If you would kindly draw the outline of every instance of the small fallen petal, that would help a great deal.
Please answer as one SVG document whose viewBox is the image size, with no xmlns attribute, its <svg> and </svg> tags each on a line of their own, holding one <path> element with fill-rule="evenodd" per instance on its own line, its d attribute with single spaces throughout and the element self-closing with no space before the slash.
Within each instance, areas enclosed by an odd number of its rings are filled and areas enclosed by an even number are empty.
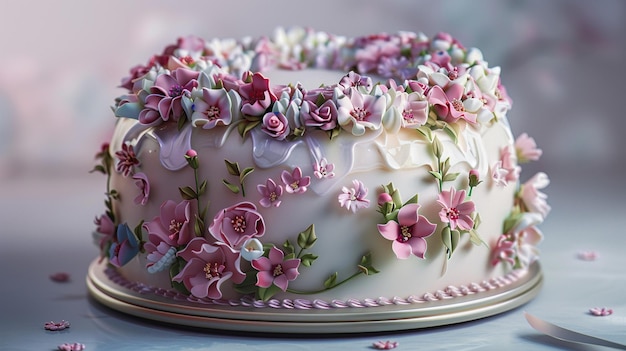
<svg viewBox="0 0 626 351">
<path fill-rule="evenodd" d="M 398 342 L 386 341 L 380 341 L 372 343 L 373 348 L 380 350 L 388 350 L 396 348 L 398 346 Z"/>
<path fill-rule="evenodd" d="M 63 351 L 80 351 L 85 350 L 85 345 L 80 343 L 65 343 L 58 346 L 58 350 Z"/>
<path fill-rule="evenodd" d="M 63 272 L 59 272 L 53 274 L 49 277 L 52 281 L 61 283 L 66 282 L 68 282 L 70 279 L 70 275 L 67 273 Z"/>
<path fill-rule="evenodd" d="M 612 314 L 613 312 L 613 310 L 611 309 L 602 307 L 602 308 L 597 307 L 595 308 L 591 308 L 589 311 L 589 313 L 595 316 L 608 316 Z"/>
<path fill-rule="evenodd" d="M 46 330 L 53 331 L 58 331 L 63 330 L 70 327 L 70 323 L 67 321 L 63 320 L 59 322 L 52 322 L 54 321 L 47 322 L 43 325 Z"/>
<path fill-rule="evenodd" d="M 578 258 L 585 261 L 592 261 L 596 260 L 598 256 L 596 252 L 594 251 L 582 251 L 577 254 L 577 256 Z"/>
</svg>

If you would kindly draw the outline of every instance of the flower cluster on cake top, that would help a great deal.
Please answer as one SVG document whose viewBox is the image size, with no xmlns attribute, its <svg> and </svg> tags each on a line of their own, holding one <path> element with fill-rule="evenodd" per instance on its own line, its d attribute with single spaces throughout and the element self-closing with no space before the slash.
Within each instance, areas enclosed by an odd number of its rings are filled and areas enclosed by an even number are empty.
<svg viewBox="0 0 626 351">
<path fill-rule="evenodd" d="M 205 41 L 195 37 L 182 38 L 159 54 L 152 57 L 147 64 L 134 67 L 121 85 L 129 91 L 117 100 L 114 110 L 117 116 L 138 119 L 141 124 L 152 126 L 164 123 L 191 124 L 197 128 L 209 129 L 236 124 L 242 136 L 257 128 L 275 140 L 290 140 L 301 136 L 311 129 L 323 130 L 333 137 L 344 131 L 358 136 L 370 131 L 396 132 L 401 128 L 418 128 L 444 129 L 453 134 L 466 125 L 481 125 L 503 116 L 510 107 L 511 102 L 500 82 L 500 68 L 489 66 L 478 49 L 467 49 L 448 34 L 440 33 L 433 38 L 409 32 L 375 35 L 351 39 L 302 28 L 278 29 L 273 38 Z M 296 70 L 306 68 L 327 69 L 348 72 L 338 83 L 318 87 L 304 87 L 300 85 L 274 85 L 261 73 L 273 68 Z M 369 74 L 388 81 L 375 82 Z"/>
</svg>

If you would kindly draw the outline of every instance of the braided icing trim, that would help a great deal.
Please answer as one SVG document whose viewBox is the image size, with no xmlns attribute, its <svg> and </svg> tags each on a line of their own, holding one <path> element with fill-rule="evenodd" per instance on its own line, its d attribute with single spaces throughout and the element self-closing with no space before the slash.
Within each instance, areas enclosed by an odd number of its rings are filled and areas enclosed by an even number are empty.
<svg viewBox="0 0 626 351">
<path fill-rule="evenodd" d="M 186 301 L 199 304 L 219 306 L 264 308 L 298 310 L 320 309 L 325 310 L 333 309 L 378 307 L 392 305 L 407 305 L 448 300 L 460 297 L 479 294 L 503 288 L 516 282 L 529 272 L 526 268 L 514 270 L 503 276 L 493 278 L 477 283 L 471 283 L 467 285 L 456 286 L 450 285 L 443 289 L 432 292 L 427 292 L 420 296 L 411 295 L 405 298 L 397 297 L 388 298 L 384 297 L 362 299 L 332 300 L 328 301 L 319 299 L 310 300 L 306 299 L 271 299 L 265 302 L 246 295 L 238 299 L 211 299 L 188 296 L 174 290 L 153 287 L 142 283 L 129 281 L 113 268 L 109 267 L 104 271 L 110 281 L 122 287 L 143 295 L 151 294 L 172 299 L 176 301 Z"/>
</svg>

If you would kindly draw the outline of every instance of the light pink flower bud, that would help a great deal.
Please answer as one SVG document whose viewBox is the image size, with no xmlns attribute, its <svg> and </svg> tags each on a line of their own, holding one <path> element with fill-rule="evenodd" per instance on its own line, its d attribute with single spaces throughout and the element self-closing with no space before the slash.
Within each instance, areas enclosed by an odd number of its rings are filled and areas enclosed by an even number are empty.
<svg viewBox="0 0 626 351">
<path fill-rule="evenodd" d="M 191 158 L 193 157 L 197 157 L 198 154 L 197 154 L 196 150 L 192 149 L 190 149 L 186 152 L 186 156 Z"/>
<path fill-rule="evenodd" d="M 380 193 L 378 197 L 378 203 L 381 207 L 382 206 L 387 203 L 393 202 L 392 196 L 387 193 Z"/>
</svg>

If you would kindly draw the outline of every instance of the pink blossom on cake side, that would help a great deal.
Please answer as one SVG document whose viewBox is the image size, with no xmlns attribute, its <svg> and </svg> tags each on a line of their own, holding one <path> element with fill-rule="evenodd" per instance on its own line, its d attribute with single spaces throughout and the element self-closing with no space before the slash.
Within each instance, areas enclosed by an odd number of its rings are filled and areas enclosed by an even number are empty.
<svg viewBox="0 0 626 351">
<path fill-rule="evenodd" d="M 364 95 L 354 88 L 349 88 L 349 94 L 338 93 L 336 101 L 338 109 L 338 122 L 345 130 L 350 131 L 353 135 L 358 136 L 363 135 L 366 129 L 378 130 L 381 126 L 382 122 L 382 117 L 386 107 L 386 103 L 384 98 L 380 96 Z M 338 89 L 334 90 L 337 94 Z"/>
<path fill-rule="evenodd" d="M 134 199 L 134 203 L 138 205 L 146 205 L 149 198 L 150 192 L 150 187 L 148 179 L 146 173 L 141 172 L 134 174 L 132 178 L 136 180 L 135 184 L 140 191 L 140 194 Z"/>
<path fill-rule="evenodd" d="M 328 162 L 326 158 L 322 158 L 320 161 L 313 164 L 314 174 L 318 179 L 329 178 L 333 178 L 335 175 L 334 171 L 333 173 L 334 168 L 334 164 Z"/>
<path fill-rule="evenodd" d="M 132 145 L 127 142 L 122 144 L 122 149 L 116 152 L 115 154 L 118 160 L 116 166 L 116 171 L 120 173 L 125 177 L 134 174 L 134 167 L 139 165 L 141 163 L 137 158 Z"/>
<path fill-rule="evenodd" d="M 441 221 L 445 223 L 449 223 L 451 229 L 453 230 L 457 228 L 464 230 L 470 230 L 473 228 L 474 222 L 471 216 L 475 209 L 475 204 L 471 201 L 465 201 L 466 194 L 465 190 L 460 190 L 458 191 L 453 188 L 449 190 L 441 192 L 437 201 L 442 207 L 439 213 Z"/>
<path fill-rule="evenodd" d="M 301 194 L 307 191 L 307 188 L 310 184 L 310 176 L 302 176 L 302 172 L 300 167 L 295 167 L 291 173 L 287 171 L 283 171 L 281 174 L 281 179 L 285 186 L 285 190 L 289 193 L 296 194 Z"/>
<path fill-rule="evenodd" d="M 267 179 L 265 186 L 261 184 L 257 185 L 257 191 L 263 196 L 259 202 L 263 207 L 269 207 L 273 206 L 275 207 L 279 207 L 281 203 L 280 197 L 281 197 L 283 193 L 283 189 L 282 185 L 278 185 L 271 179 Z"/>
<path fill-rule="evenodd" d="M 378 224 L 378 230 L 383 237 L 392 241 L 392 249 L 398 259 L 407 259 L 411 254 L 423 259 L 427 248 L 427 244 L 424 238 L 433 234 L 437 226 L 431 223 L 423 216 L 418 214 L 420 205 L 412 203 L 404 206 L 398 211 L 398 222 L 392 220 L 384 224 Z"/>
<path fill-rule="evenodd" d="M 241 202 L 220 211 L 215 217 L 212 224 L 209 227 L 209 233 L 217 240 L 223 242 L 233 249 L 240 249 L 244 242 L 249 239 L 263 236 L 265 232 L 265 223 L 263 218 L 253 203 L 247 202 Z"/>
<path fill-rule="evenodd" d="M 187 246 L 187 247 L 179 252 L 178 256 L 183 257 L 187 263 L 183 268 L 172 280 L 183 284 L 193 296 L 200 298 L 220 299 L 222 296 L 221 286 L 227 281 L 231 279 L 233 283 L 241 283 L 245 277 L 239 268 L 239 254 L 231 248 L 225 245 L 211 245 L 203 238 L 194 238 Z"/>
<path fill-rule="evenodd" d="M 103 236 L 100 241 L 99 245 L 101 250 L 103 250 L 106 244 L 112 240 L 115 233 L 115 225 L 111 219 L 107 214 L 104 214 L 99 217 L 95 218 L 94 223 L 97 227 L 96 228 L 96 232 L 103 234 Z"/>
<path fill-rule="evenodd" d="M 509 172 L 508 170 L 503 168 L 502 165 L 502 161 L 497 161 L 492 167 L 491 173 L 492 179 L 494 182 L 496 186 L 500 186 L 503 187 L 507 185 L 508 184 L 507 177 L 507 176 Z"/>
<path fill-rule="evenodd" d="M 464 87 L 459 84 L 452 84 L 444 91 L 440 86 L 434 85 L 429 91 L 427 96 L 428 100 L 436 114 L 443 120 L 450 123 L 457 122 L 460 118 L 470 123 L 476 123 L 476 114 L 469 111 L 474 111 L 474 106 L 470 106 L 470 101 L 465 102 L 461 100 L 464 92 Z"/>
<path fill-rule="evenodd" d="M 275 285 L 283 291 L 286 291 L 288 286 L 288 282 L 296 279 L 299 274 L 298 268 L 300 264 L 300 259 L 284 259 L 284 252 L 275 247 L 271 247 L 268 257 L 260 257 L 257 259 L 252 261 L 252 267 L 258 271 L 257 276 L 257 281 L 256 285 L 262 288 L 268 288 L 273 284 Z"/>
<path fill-rule="evenodd" d="M 532 225 L 525 228 L 516 234 L 517 244 L 517 256 L 520 263 L 523 267 L 527 267 L 539 258 L 539 254 L 537 246 L 543 239 L 543 234 L 536 226 Z"/>
<path fill-rule="evenodd" d="M 279 112 L 267 112 L 263 117 L 261 130 L 268 135 L 275 139 L 279 140 L 283 140 L 289 135 L 290 131 L 289 123 L 285 115 Z"/>
<path fill-rule="evenodd" d="M 537 147 L 535 140 L 531 137 L 529 137 L 527 133 L 523 133 L 516 139 L 515 144 L 516 153 L 519 163 L 525 163 L 531 161 L 538 161 L 542 154 L 542 150 Z"/>
<path fill-rule="evenodd" d="M 145 222 L 143 226 L 148 232 L 149 243 L 151 242 L 156 246 L 161 242 L 165 242 L 171 246 L 185 245 L 194 237 L 193 228 L 191 220 L 193 218 L 191 201 L 184 200 L 177 204 L 177 203 L 171 200 L 168 200 L 160 206 L 160 216 L 154 218 L 153 220 Z"/>
<path fill-rule="evenodd" d="M 370 202 L 367 198 L 368 190 L 362 182 L 358 180 L 353 180 L 353 188 L 342 187 L 342 193 L 338 195 L 338 200 L 341 206 L 346 208 L 354 213 L 360 209 L 369 207 Z"/>
<path fill-rule="evenodd" d="M 519 175 L 521 171 L 521 167 L 517 165 L 517 160 L 515 152 L 513 146 L 509 145 L 501 148 L 500 153 L 500 159 L 502 168 L 508 171 L 505 178 L 507 182 L 514 182 L 519 179 Z"/>
<path fill-rule="evenodd" d="M 544 218 L 547 216 L 551 209 L 551 208 L 547 202 L 547 195 L 539 190 L 543 189 L 549 185 L 550 181 L 547 175 L 543 172 L 539 172 L 521 186 L 520 195 L 524 205 L 531 212 L 539 213 Z"/>
<path fill-rule="evenodd" d="M 193 107 L 193 112 L 191 116 L 192 124 L 196 127 L 201 127 L 204 129 L 211 129 L 219 125 L 229 125 L 232 121 L 233 117 L 231 113 L 232 103 L 227 91 L 224 89 L 213 89 L 203 88 L 201 97 L 194 98 Z"/>
<path fill-rule="evenodd" d="M 491 264 L 494 266 L 502 261 L 507 262 L 512 265 L 516 264 L 515 263 L 515 242 L 511 240 L 507 234 L 502 234 L 498 239 L 492 254 Z"/>
<path fill-rule="evenodd" d="M 177 121 L 184 116 L 184 111 L 182 105 L 182 97 L 190 93 L 198 84 L 197 80 L 199 73 L 188 69 L 179 68 L 173 71 L 169 74 L 165 73 L 158 76 L 145 99 L 144 108 L 139 114 L 139 122 L 143 124 L 150 125 L 158 124 L 159 122 L 172 120 Z"/>
</svg>

